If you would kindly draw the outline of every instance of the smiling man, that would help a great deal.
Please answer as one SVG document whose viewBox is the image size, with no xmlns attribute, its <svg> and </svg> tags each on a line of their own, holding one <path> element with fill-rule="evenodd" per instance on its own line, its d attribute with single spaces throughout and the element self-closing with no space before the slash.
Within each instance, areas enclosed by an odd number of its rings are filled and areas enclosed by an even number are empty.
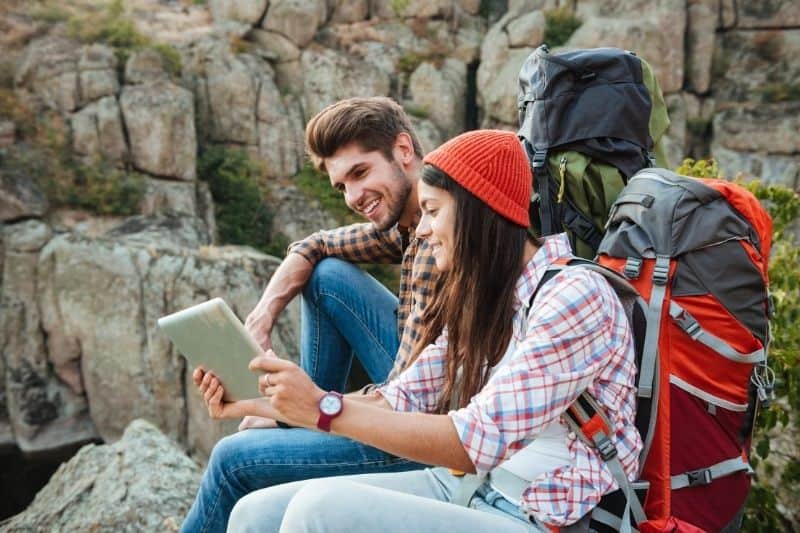
<svg viewBox="0 0 800 533">
<path fill-rule="evenodd" d="M 370 222 L 317 232 L 289 247 L 289 253 L 272 277 L 256 307 L 245 320 L 247 329 L 265 350 L 271 349 L 270 335 L 279 315 L 296 295 L 302 292 L 301 366 L 321 389 L 342 393 L 355 355 L 374 383 L 381 383 L 405 369 L 420 331 L 420 320 L 435 282 L 433 258 L 425 241 L 415 237 L 414 229 L 420 218 L 416 185 L 422 165 L 422 149 L 401 106 L 387 97 L 345 99 L 324 109 L 309 122 L 306 129 L 306 149 L 315 167 L 328 174 L 332 186 L 342 193 L 347 206 Z M 273 420 L 247 416 L 239 427 L 241 431 L 218 442 L 212 453 L 198 495 L 182 527 L 182 531 L 224 531 L 232 506 L 245 494 L 268 486 L 311 478 L 378 472 L 394 472 L 422 468 L 417 464 L 343 437 L 302 429 L 277 428 Z M 398 297 L 352 263 L 402 264 Z M 197 385 L 216 378 L 197 369 L 193 376 Z M 353 400 L 371 402 L 374 397 L 353 392 Z M 321 424 L 331 415 L 320 410 Z"/>
</svg>

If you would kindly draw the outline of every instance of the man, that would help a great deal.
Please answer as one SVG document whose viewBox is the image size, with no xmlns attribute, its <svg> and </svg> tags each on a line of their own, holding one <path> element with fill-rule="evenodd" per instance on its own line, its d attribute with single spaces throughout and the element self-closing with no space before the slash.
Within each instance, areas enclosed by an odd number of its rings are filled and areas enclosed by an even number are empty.
<svg viewBox="0 0 800 533">
<path fill-rule="evenodd" d="M 379 383 L 408 367 L 411 351 L 419 333 L 420 319 L 434 283 L 434 261 L 425 242 L 416 238 L 414 230 L 420 216 L 417 198 L 417 184 L 423 153 L 407 116 L 399 105 L 386 97 L 348 99 L 331 105 L 312 118 L 306 129 L 306 148 L 316 168 L 328 174 L 332 186 L 341 191 L 348 206 L 370 222 L 319 232 L 291 245 L 288 254 L 271 279 L 258 304 L 246 319 L 246 328 L 266 351 L 271 348 L 270 334 L 278 316 L 298 293 L 302 292 L 301 365 L 318 386 L 326 390 L 343 391 L 354 353 L 374 382 Z M 377 472 L 398 472 L 423 466 L 342 437 L 301 429 L 251 429 L 224 438 L 214 447 L 195 502 L 182 526 L 184 531 L 224 531 L 230 512 L 237 500 L 249 492 L 268 486 L 311 478 Z M 351 263 L 401 263 L 399 298 Z M 247 416 L 239 428 L 275 428 L 274 420 Z M 215 378 L 199 369 L 193 374 L 197 385 Z"/>
</svg>

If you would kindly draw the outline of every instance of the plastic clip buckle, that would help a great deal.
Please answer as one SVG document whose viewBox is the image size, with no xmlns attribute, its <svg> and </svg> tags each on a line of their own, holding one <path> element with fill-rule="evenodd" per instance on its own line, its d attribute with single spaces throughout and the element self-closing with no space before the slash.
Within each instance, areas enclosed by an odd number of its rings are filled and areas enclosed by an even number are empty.
<svg viewBox="0 0 800 533">
<path fill-rule="evenodd" d="M 626 278 L 631 279 L 636 279 L 639 277 L 641 268 L 643 262 L 642 259 L 632 257 L 628 257 L 625 264 L 623 272 Z"/>
<path fill-rule="evenodd" d="M 532 160 L 532 164 L 533 168 L 541 168 L 545 165 L 547 157 L 547 150 L 535 149 L 534 154 Z"/>
<path fill-rule="evenodd" d="M 654 267 L 653 276 L 653 283 L 660 285 L 665 285 L 667 282 L 669 274 L 669 263 L 667 260 L 666 264 L 659 264 L 659 261 L 657 261 Z"/>
<path fill-rule="evenodd" d="M 604 434 L 602 434 L 601 438 L 595 440 L 598 452 L 603 460 L 607 462 L 617 456 L 617 450 L 610 438 L 609 438 Z"/>
<path fill-rule="evenodd" d="M 690 487 L 701 486 L 709 485 L 713 480 L 713 478 L 710 469 L 702 469 L 698 470 L 692 471 L 686 473 L 686 474 Z"/>
</svg>

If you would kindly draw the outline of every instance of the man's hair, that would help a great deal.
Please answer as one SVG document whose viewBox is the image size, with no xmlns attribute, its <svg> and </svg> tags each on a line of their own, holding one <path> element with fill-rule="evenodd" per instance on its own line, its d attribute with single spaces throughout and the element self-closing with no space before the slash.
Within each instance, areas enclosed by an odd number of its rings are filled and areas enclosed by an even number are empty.
<svg viewBox="0 0 800 533">
<path fill-rule="evenodd" d="M 388 97 L 372 97 L 368 98 L 351 98 L 339 101 L 325 108 L 311 119 L 306 128 L 306 150 L 313 164 L 318 170 L 325 171 L 324 159 L 333 156 L 337 150 L 355 141 L 364 151 L 380 151 L 389 162 L 394 160 L 392 152 L 397 136 L 401 133 L 407 133 L 411 138 L 415 155 L 421 159 L 424 155 L 418 139 L 412 129 L 409 117 L 398 103 Z"/>
</svg>

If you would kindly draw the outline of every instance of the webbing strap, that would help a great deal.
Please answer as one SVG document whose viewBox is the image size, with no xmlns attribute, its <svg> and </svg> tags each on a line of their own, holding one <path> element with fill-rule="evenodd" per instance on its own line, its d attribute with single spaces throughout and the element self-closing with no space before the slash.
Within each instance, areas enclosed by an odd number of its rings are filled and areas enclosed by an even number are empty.
<svg viewBox="0 0 800 533">
<path fill-rule="evenodd" d="M 716 479 L 741 472 L 753 473 L 752 469 L 745 459 L 740 456 L 734 458 L 722 461 L 709 467 L 671 476 L 671 489 L 676 490 L 688 487 L 702 486 L 710 484 Z"/>
<path fill-rule="evenodd" d="M 705 345 L 720 355 L 735 362 L 751 364 L 767 360 L 764 348 L 748 353 L 741 353 L 720 338 L 703 329 L 692 315 L 675 302 L 671 302 L 669 311 L 672 318 L 692 339 Z"/>
<path fill-rule="evenodd" d="M 623 520 L 619 517 L 599 507 L 595 507 L 591 514 L 591 519 L 609 527 L 616 531 L 622 531 L 624 526 Z M 630 519 L 627 522 L 627 531 L 634 533 L 638 533 L 638 529 L 630 527 Z"/>
<path fill-rule="evenodd" d="M 657 255 L 652 278 L 653 285 L 646 315 L 647 324 L 637 393 L 639 397 L 652 398 L 658 349 L 661 315 L 669 272 L 669 256 Z"/>
<path fill-rule="evenodd" d="M 486 473 L 480 474 L 465 474 L 461 477 L 461 481 L 451 500 L 451 503 L 462 506 L 467 507 L 478 488 L 482 485 L 486 478 Z"/>
</svg>

